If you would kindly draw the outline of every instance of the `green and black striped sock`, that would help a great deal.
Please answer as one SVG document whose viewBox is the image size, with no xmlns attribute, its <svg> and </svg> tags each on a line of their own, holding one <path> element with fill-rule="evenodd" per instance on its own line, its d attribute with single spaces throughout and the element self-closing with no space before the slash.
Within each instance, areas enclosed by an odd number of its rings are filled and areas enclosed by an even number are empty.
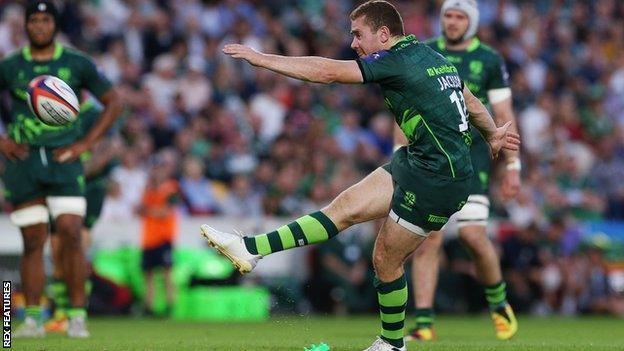
<svg viewBox="0 0 624 351">
<path fill-rule="evenodd" d="M 322 242 L 327 240 L 339 233 L 334 223 L 322 212 L 318 211 L 302 217 L 293 222 L 267 234 L 263 234 L 252 237 L 245 237 L 244 240 L 247 250 L 252 254 L 259 254 L 265 256 L 272 253 L 292 248 Z"/>
<path fill-rule="evenodd" d="M 486 299 L 488 303 L 491 310 L 495 310 L 503 306 L 507 303 L 506 296 L 506 284 L 502 279 L 499 283 L 489 286 L 485 286 L 485 291 Z"/>
<path fill-rule="evenodd" d="M 408 290 L 405 275 L 404 275 L 394 281 L 386 283 L 382 282 L 377 278 L 375 278 L 375 287 L 377 291 L 380 309 L 380 314 L 382 325 L 381 334 L 381 338 L 395 347 L 400 348 L 404 346 L 404 327 L 405 313 L 408 297 Z"/>
<path fill-rule="evenodd" d="M 86 308 L 82 307 L 72 307 L 67 310 L 67 314 L 69 318 L 79 317 L 83 317 L 86 318 L 87 316 Z"/>
<path fill-rule="evenodd" d="M 416 328 L 431 328 L 433 324 L 434 319 L 434 315 L 433 308 L 416 308 L 415 310 L 415 314 Z"/>
<path fill-rule="evenodd" d="M 41 325 L 42 323 L 42 310 L 41 306 L 34 305 L 30 305 L 25 307 L 25 316 L 33 319 L 36 321 L 37 325 Z"/>
</svg>

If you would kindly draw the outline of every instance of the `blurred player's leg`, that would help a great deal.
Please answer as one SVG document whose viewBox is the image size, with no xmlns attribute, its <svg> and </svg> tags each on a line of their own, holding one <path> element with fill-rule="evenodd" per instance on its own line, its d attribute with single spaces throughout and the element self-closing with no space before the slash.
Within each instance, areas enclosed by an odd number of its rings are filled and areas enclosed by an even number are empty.
<svg viewBox="0 0 624 351">
<path fill-rule="evenodd" d="M 141 267 L 144 273 L 146 291 L 144 305 L 144 313 L 147 315 L 154 315 L 154 300 L 155 288 L 154 277 L 157 270 L 163 269 L 165 278 L 167 301 L 167 314 L 168 314 L 173 304 L 173 283 L 171 278 L 172 256 L 172 242 L 165 242 L 159 246 L 147 249 L 143 249 Z"/>
<path fill-rule="evenodd" d="M 43 250 L 48 230 L 48 226 L 49 216 L 48 211 L 43 204 L 43 200 L 35 200 L 17 206 L 11 215 L 11 221 L 20 228 L 22 234 L 24 246 L 24 252 L 21 263 L 21 279 L 26 302 L 26 316 L 24 324 L 19 327 L 14 334 L 17 337 L 42 337 L 46 335 L 42 325 L 42 312 L 39 304 L 43 290 L 45 281 L 43 259 Z"/>
<path fill-rule="evenodd" d="M 506 285 L 503 280 L 498 256 L 493 245 L 487 236 L 486 227 L 482 225 L 467 225 L 460 228 L 460 238 L 472 252 L 478 276 L 485 287 L 485 293 L 489 306 L 497 337 L 502 340 L 507 340 L 514 336 L 518 328 L 518 324 L 512 309 L 506 299 Z"/>
<path fill-rule="evenodd" d="M 82 217 L 74 215 L 65 214 L 59 216 L 56 220 L 58 228 L 58 234 L 62 243 L 63 261 L 62 263 L 64 275 L 69 289 L 70 305 L 73 307 L 84 307 L 86 300 L 84 284 L 86 276 L 86 263 L 83 250 L 81 233 L 82 231 Z"/>
<path fill-rule="evenodd" d="M 437 285 L 438 278 L 440 250 L 443 240 L 443 233 L 440 231 L 431 232 L 427 240 L 415 251 L 412 257 L 412 277 L 415 307 L 415 318 L 416 324 L 406 337 L 406 340 L 432 341 L 435 337 L 433 327 L 434 318 L 433 307 L 435 292 Z"/>
<path fill-rule="evenodd" d="M 68 337 L 84 338 L 89 336 L 86 326 L 86 298 L 85 287 L 87 266 L 83 249 L 82 238 L 83 217 L 86 211 L 86 200 L 80 196 L 54 196 L 47 199 L 49 209 L 55 221 L 57 232 L 62 244 L 63 273 L 68 289 L 70 306 L 67 313 L 69 318 Z"/>
<path fill-rule="evenodd" d="M 408 290 L 404 270 L 404 263 L 406 259 L 427 237 L 415 234 L 398 223 L 394 220 L 386 220 L 376 240 L 373 256 L 373 262 L 376 274 L 375 285 L 377 290 L 380 309 L 380 316 L 382 325 L 380 338 L 373 343 L 367 350 L 372 351 L 399 350 L 406 350 L 404 343 L 404 330 L 405 310 L 408 298 Z"/>
<path fill-rule="evenodd" d="M 175 288 L 172 279 L 173 252 L 173 248 L 171 242 L 164 244 L 163 247 L 160 265 L 164 268 L 164 272 L 166 293 L 167 304 L 165 314 L 168 315 L 171 313 L 174 301 L 174 296 Z"/>
<path fill-rule="evenodd" d="M 281 227 L 274 231 L 252 237 L 244 237 L 234 234 L 221 232 L 204 224 L 201 229 L 208 242 L 232 261 L 235 266 L 243 273 L 251 271 L 261 257 L 272 253 L 297 247 L 326 241 L 345 229 L 355 224 L 386 216 L 389 210 L 393 187 L 391 175 L 384 169 L 378 168 L 361 181 L 344 191 L 330 204 L 320 211 L 304 216 L 289 224 Z"/>
<path fill-rule="evenodd" d="M 61 240 L 56 232 L 56 227 L 53 220 L 50 226 L 50 248 L 53 266 L 52 281 L 48 287 L 48 294 L 54 302 L 54 313 L 51 319 L 46 322 L 44 327 L 47 332 L 51 332 L 62 333 L 67 332 L 68 322 L 67 310 L 70 305 L 69 302 L 68 290 L 63 273 L 63 261 L 62 257 L 63 253 Z M 82 228 L 81 232 L 83 251 L 86 253 L 90 243 L 90 234 L 88 228 Z M 86 296 L 89 296 L 90 285 L 89 281 L 85 281 L 85 286 Z"/>
<path fill-rule="evenodd" d="M 56 229 L 52 221 L 50 229 L 50 247 L 53 266 L 52 281 L 48 287 L 48 294 L 54 303 L 54 313 L 52 318 L 44 324 L 46 332 L 66 332 L 68 323 L 67 314 L 67 308 L 69 304 L 67 289 L 63 276 L 62 244 L 60 238 L 56 233 Z"/>
<path fill-rule="evenodd" d="M 154 293 L 154 271 L 151 269 L 145 272 L 145 284 L 146 288 L 145 299 L 145 310 L 148 315 L 152 315 L 153 313 L 154 297 L 153 299 Z"/>
</svg>

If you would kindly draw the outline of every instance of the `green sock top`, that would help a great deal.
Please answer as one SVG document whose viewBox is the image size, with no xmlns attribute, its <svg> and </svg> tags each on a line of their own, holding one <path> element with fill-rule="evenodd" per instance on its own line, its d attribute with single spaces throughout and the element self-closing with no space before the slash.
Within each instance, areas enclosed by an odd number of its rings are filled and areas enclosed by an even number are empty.
<svg viewBox="0 0 624 351">
<path fill-rule="evenodd" d="M 25 313 L 26 317 L 29 317 L 34 319 L 38 325 L 42 325 L 42 307 L 37 305 L 31 305 L 25 307 Z"/>
<path fill-rule="evenodd" d="M 86 309 L 83 307 L 74 307 L 67 310 L 67 315 L 69 318 L 80 317 L 86 317 L 87 315 Z"/>
<path fill-rule="evenodd" d="M 506 295 L 506 284 L 503 280 L 498 283 L 490 286 L 485 286 L 485 291 L 486 299 L 488 303 L 491 310 L 495 310 L 496 309 L 504 306 L 507 304 Z"/>
<path fill-rule="evenodd" d="M 434 313 L 433 308 L 416 308 L 415 311 L 416 328 L 429 328 L 433 325 L 434 317 Z"/>
</svg>

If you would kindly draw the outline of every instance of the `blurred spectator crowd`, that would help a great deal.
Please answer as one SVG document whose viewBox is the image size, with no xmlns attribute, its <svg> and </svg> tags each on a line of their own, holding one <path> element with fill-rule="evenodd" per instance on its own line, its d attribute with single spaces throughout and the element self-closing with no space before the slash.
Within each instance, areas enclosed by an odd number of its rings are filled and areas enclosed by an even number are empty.
<svg viewBox="0 0 624 351">
<path fill-rule="evenodd" d="M 319 208 L 371 170 L 388 161 L 391 154 L 393 121 L 375 87 L 304 84 L 229 58 L 220 52 L 224 43 L 239 42 L 261 51 L 290 55 L 319 55 L 342 59 L 355 58 L 350 46 L 348 13 L 355 4 L 351 1 L 154 0 L 58 1 L 62 11 L 60 40 L 94 55 L 103 73 L 119 87 L 126 106 L 120 131 L 121 163 L 113 172 L 102 219 L 123 219 L 133 215 L 155 157 L 169 166 L 170 175 L 179 180 L 183 201 L 179 210 L 187 215 L 272 216 L 295 216 Z M 572 311 L 584 303 L 579 288 L 595 278 L 594 270 L 602 256 L 581 246 L 577 224 L 586 220 L 624 220 L 624 31 L 624 3 L 614 0 L 579 1 L 563 0 L 510 1 L 480 0 L 480 39 L 503 54 L 510 73 L 515 111 L 523 140 L 523 188 L 516 201 L 500 201 L 496 175 L 492 175 L 493 216 L 503 219 L 510 234 L 500 245 L 509 283 L 518 301 L 539 301 L 539 311 Z M 394 1 L 403 15 L 406 31 L 424 40 L 439 34 L 439 1 Z M 0 57 L 26 44 L 20 1 L 1 1 Z M 551 241 L 550 255 L 530 246 L 543 241 Z M 584 266 L 585 275 L 568 273 L 574 263 Z M 605 297 L 618 295 L 607 285 Z M 536 253 L 529 259 L 517 250 Z M 576 293 L 554 292 L 565 288 Z"/>
</svg>

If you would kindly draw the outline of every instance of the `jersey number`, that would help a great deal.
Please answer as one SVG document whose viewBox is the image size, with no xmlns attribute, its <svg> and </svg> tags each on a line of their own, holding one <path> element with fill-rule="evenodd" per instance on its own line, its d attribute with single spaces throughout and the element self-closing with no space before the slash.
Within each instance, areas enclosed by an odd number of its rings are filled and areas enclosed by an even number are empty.
<svg viewBox="0 0 624 351">
<path fill-rule="evenodd" d="M 462 123 L 458 125 L 460 133 L 465 131 L 468 130 L 468 125 L 467 110 L 464 99 L 463 94 L 459 93 L 455 89 L 449 97 L 452 103 L 455 103 L 461 116 Z"/>
</svg>

